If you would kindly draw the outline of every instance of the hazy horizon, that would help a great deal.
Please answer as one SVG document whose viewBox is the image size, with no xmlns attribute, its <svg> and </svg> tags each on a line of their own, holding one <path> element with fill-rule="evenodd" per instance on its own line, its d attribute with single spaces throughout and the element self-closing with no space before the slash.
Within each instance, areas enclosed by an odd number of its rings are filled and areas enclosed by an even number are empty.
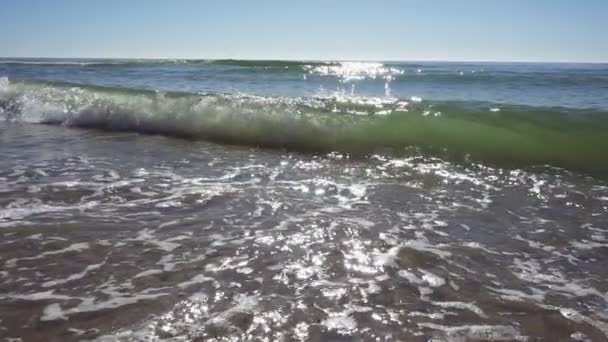
<svg viewBox="0 0 608 342">
<path fill-rule="evenodd" d="M 8 60 L 12 59 L 17 60 L 148 60 L 169 61 L 173 60 L 198 61 L 234 60 L 249 61 L 267 61 L 322 62 L 351 62 L 355 63 L 360 62 L 375 63 L 373 62 L 384 63 L 510 63 L 533 64 L 608 64 L 608 61 L 580 61 L 546 60 L 476 60 L 422 59 L 342 59 L 338 58 L 318 59 L 296 58 L 248 58 L 226 57 L 214 58 L 196 57 L 192 58 L 186 57 L 89 57 L 91 56 L 79 57 L 72 56 L 66 57 L 44 56 L 0 56 L 0 60 Z"/>
</svg>

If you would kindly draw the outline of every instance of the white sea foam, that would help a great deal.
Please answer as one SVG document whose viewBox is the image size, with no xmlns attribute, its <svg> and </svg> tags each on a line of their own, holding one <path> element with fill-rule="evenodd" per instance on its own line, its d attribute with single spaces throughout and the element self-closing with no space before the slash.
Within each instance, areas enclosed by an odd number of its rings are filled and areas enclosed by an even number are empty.
<svg viewBox="0 0 608 342">
<path fill-rule="evenodd" d="M 67 247 L 61 249 L 49 251 L 44 252 L 34 256 L 29 257 L 25 257 L 17 259 L 11 259 L 6 261 L 4 265 L 10 265 L 6 267 L 14 267 L 18 261 L 31 260 L 35 260 L 45 258 L 45 257 L 60 254 L 74 252 L 80 252 L 86 249 L 90 249 L 89 243 L 75 243 Z"/>
<path fill-rule="evenodd" d="M 335 314 L 337 315 L 332 315 L 328 318 L 321 322 L 327 329 L 331 330 L 335 330 L 341 334 L 349 334 L 353 332 L 357 327 L 357 323 L 354 318 L 349 316 L 340 314 Z"/>
<path fill-rule="evenodd" d="M 432 323 L 419 323 L 419 326 L 444 332 L 447 339 L 446 341 L 463 341 L 475 340 L 498 341 L 511 341 L 516 340 L 523 341 L 527 339 L 519 333 L 519 331 L 515 327 L 507 326 L 476 325 L 454 326 L 448 326 Z"/>
<path fill-rule="evenodd" d="M 46 314 L 41 317 L 41 321 L 46 321 L 58 319 L 64 319 L 69 316 L 80 313 L 100 311 L 100 310 L 113 309 L 119 307 L 136 303 L 141 301 L 155 299 L 166 295 L 165 293 L 151 294 L 142 294 L 130 296 L 125 296 L 118 293 L 113 293 L 114 296 L 110 297 L 108 300 L 102 301 L 98 301 L 93 298 L 85 298 L 76 306 L 65 309 L 58 304 L 51 307 L 44 311 Z"/>
<path fill-rule="evenodd" d="M 101 268 L 106 262 L 106 259 L 100 263 L 89 265 L 81 272 L 73 274 L 65 278 L 61 279 L 56 279 L 42 283 L 42 287 L 53 287 L 67 283 L 76 280 L 81 279 L 89 274 L 89 272 L 97 270 Z"/>
</svg>

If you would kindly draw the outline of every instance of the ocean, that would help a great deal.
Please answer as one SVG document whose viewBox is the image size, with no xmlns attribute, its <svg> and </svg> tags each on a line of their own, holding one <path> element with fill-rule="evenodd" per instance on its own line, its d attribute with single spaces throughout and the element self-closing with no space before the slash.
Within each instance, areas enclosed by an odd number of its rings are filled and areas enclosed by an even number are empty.
<svg viewBox="0 0 608 342">
<path fill-rule="evenodd" d="M 0 338 L 27 341 L 504 341 L 607 341 L 608 333 L 608 64 L 197 60 L 11 59 L 0 59 Z"/>
</svg>

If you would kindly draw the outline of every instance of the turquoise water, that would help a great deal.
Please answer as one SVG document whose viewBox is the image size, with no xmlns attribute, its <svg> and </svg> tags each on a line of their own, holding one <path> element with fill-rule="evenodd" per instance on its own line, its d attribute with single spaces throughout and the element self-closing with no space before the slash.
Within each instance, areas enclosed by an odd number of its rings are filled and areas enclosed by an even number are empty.
<svg viewBox="0 0 608 342">
<path fill-rule="evenodd" d="M 257 61 L 225 60 L 4 60 L 0 61 L 0 75 L 4 75 L 0 109 L 7 120 L 19 120 L 115 130 L 127 130 L 209 140 L 225 143 L 313 152 L 344 152 L 368 156 L 381 149 L 400 154 L 413 147 L 436 156 L 482 161 L 500 165 L 551 165 L 596 174 L 608 172 L 608 158 L 603 151 L 608 150 L 608 64 L 416 63 Z"/>
</svg>

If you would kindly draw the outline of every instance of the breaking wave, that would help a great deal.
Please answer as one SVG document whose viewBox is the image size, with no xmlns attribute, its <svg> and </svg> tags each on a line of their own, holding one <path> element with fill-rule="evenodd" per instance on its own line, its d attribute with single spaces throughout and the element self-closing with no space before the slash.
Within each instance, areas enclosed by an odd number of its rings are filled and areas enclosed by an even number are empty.
<svg viewBox="0 0 608 342">
<path fill-rule="evenodd" d="M 210 140 L 215 142 L 313 152 L 338 151 L 362 155 L 381 152 L 394 153 L 424 152 L 468 160 L 475 160 L 512 165 L 550 165 L 594 173 L 607 173 L 608 167 L 608 113 L 602 111 L 518 106 L 499 106 L 490 103 L 430 102 L 419 99 L 375 98 L 338 95 L 308 98 L 251 96 L 247 95 L 171 93 L 57 83 L 10 81 L 4 76 L 0 81 L 0 118 L 6 121 L 51 124 L 108 130 L 129 131 Z"/>
</svg>

